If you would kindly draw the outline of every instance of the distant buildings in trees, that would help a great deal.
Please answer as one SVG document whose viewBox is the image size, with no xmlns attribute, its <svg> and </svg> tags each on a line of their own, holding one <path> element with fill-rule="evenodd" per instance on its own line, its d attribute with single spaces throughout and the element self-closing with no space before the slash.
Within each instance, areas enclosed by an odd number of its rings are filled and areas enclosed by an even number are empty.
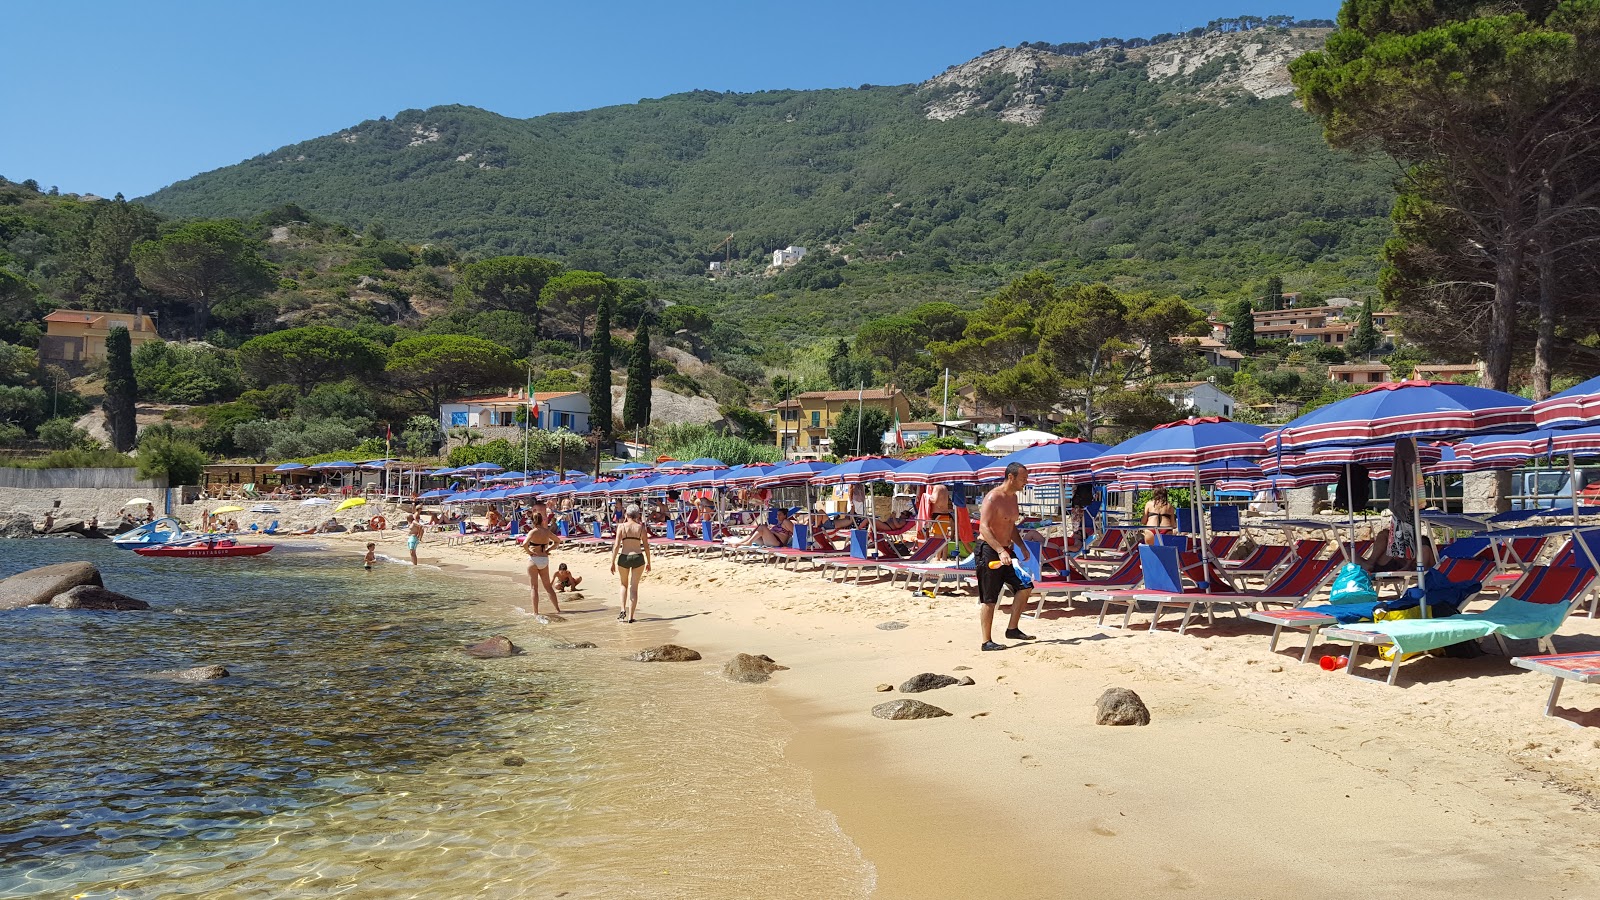
<svg viewBox="0 0 1600 900">
<path fill-rule="evenodd" d="M 780 268 L 795 265 L 807 255 L 807 248 L 795 245 L 790 245 L 785 248 L 773 251 L 772 266 Z"/>
<path fill-rule="evenodd" d="M 129 331 L 131 345 L 135 349 L 145 343 L 162 340 L 152 318 L 141 310 L 131 313 L 121 313 L 57 309 L 44 318 L 48 331 L 39 338 L 38 355 L 41 363 L 57 365 L 72 373 L 81 373 L 106 358 L 106 339 L 113 328 L 123 327 Z"/>
</svg>

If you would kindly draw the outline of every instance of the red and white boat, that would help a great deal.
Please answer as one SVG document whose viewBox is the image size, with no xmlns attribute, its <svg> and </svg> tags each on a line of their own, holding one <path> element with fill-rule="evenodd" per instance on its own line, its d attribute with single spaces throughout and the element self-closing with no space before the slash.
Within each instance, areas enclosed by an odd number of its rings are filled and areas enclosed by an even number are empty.
<svg viewBox="0 0 1600 900">
<path fill-rule="evenodd" d="M 267 544 L 240 544 L 230 538 L 216 538 L 218 539 L 190 541 L 135 548 L 134 552 L 141 556 L 152 557 L 191 558 L 211 558 L 255 556 L 267 553 L 275 545 Z"/>
</svg>

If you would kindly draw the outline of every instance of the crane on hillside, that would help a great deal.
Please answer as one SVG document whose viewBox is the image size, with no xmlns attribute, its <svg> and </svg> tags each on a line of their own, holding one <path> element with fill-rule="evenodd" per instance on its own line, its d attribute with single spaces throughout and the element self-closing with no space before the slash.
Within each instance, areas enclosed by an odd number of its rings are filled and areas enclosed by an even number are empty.
<svg viewBox="0 0 1600 900">
<path fill-rule="evenodd" d="M 724 266 L 725 268 L 731 260 L 731 243 L 736 235 L 730 233 L 720 244 L 713 248 L 713 253 L 717 250 L 724 250 L 725 253 Z"/>
</svg>

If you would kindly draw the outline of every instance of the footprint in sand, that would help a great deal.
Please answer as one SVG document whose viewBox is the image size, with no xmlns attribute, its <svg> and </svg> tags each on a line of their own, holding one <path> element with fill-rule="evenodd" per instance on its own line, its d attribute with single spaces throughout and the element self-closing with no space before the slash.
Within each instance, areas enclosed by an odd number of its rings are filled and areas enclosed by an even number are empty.
<svg viewBox="0 0 1600 900">
<path fill-rule="evenodd" d="M 1105 837 L 1113 837 L 1117 836 L 1118 832 L 1104 824 L 1101 820 L 1093 820 L 1090 824 L 1089 829 L 1091 833 Z"/>
<path fill-rule="evenodd" d="M 1167 885 L 1173 889 L 1188 890 L 1198 887 L 1200 883 L 1195 876 L 1183 869 L 1167 863 L 1160 868 L 1169 875 Z"/>
</svg>

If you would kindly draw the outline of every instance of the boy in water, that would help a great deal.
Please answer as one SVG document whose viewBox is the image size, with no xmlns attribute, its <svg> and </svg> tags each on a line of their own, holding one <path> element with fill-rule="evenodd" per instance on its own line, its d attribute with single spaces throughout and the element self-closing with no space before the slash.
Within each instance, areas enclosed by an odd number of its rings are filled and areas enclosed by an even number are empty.
<svg viewBox="0 0 1600 900">
<path fill-rule="evenodd" d="M 375 543 L 369 542 L 366 546 L 366 552 L 364 558 L 364 568 L 368 571 L 372 570 L 376 562 Z"/>
<path fill-rule="evenodd" d="M 582 580 L 582 576 L 575 576 L 568 568 L 567 564 L 560 563 L 554 577 L 554 584 L 557 591 L 572 591 L 577 589 Z"/>
</svg>

